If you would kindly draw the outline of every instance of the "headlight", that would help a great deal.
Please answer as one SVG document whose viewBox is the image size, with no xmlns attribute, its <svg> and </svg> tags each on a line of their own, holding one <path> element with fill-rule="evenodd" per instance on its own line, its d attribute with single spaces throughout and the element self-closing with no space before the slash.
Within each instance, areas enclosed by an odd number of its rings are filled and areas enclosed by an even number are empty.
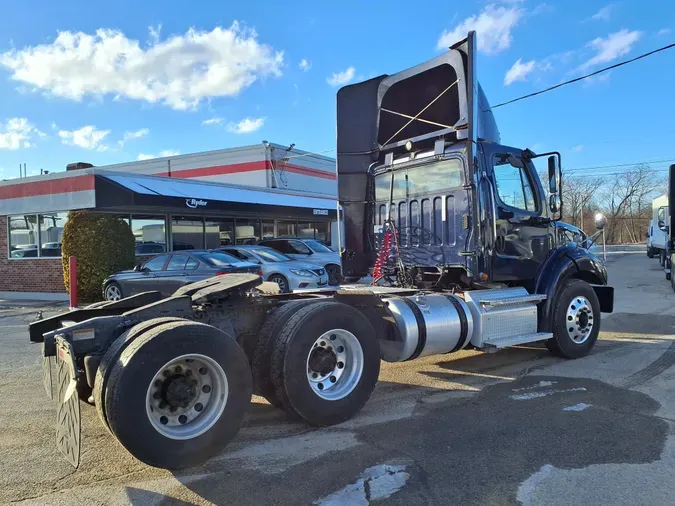
<svg viewBox="0 0 675 506">
<path fill-rule="evenodd" d="M 313 277 L 314 273 L 308 270 L 300 269 L 290 269 L 290 272 L 298 276 L 305 277 Z"/>
</svg>

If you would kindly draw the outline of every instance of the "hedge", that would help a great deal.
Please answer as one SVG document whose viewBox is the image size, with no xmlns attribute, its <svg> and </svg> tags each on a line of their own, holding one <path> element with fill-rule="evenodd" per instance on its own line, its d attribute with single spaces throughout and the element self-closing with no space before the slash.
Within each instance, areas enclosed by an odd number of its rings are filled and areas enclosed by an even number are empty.
<svg viewBox="0 0 675 506">
<path fill-rule="evenodd" d="M 70 293 L 69 278 L 69 257 L 74 255 L 77 259 L 78 271 L 78 297 L 84 301 L 97 301 L 102 299 L 102 283 L 107 276 L 118 271 L 133 268 L 135 261 L 135 238 L 128 224 L 120 218 L 105 214 L 96 213 L 88 211 L 71 211 L 63 230 L 62 241 L 62 259 L 65 289 Z"/>
</svg>

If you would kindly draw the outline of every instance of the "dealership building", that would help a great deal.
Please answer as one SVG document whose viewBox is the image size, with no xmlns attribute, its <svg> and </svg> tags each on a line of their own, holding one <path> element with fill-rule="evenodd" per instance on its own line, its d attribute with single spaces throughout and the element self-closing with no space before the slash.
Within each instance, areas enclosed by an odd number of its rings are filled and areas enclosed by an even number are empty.
<svg viewBox="0 0 675 506">
<path fill-rule="evenodd" d="M 86 163 L 69 164 L 66 171 L 0 182 L 0 246 L 0 291 L 0 296 L 29 297 L 50 294 L 54 298 L 65 297 L 61 259 L 61 235 L 70 210 L 87 210 L 117 215 L 128 223 L 136 239 L 136 254 L 140 261 L 155 254 L 174 250 L 213 248 L 229 244 L 249 244 L 271 237 L 309 237 L 321 240 L 337 251 L 339 244 L 337 177 L 334 159 L 265 142 L 257 145 L 96 167 Z"/>
</svg>

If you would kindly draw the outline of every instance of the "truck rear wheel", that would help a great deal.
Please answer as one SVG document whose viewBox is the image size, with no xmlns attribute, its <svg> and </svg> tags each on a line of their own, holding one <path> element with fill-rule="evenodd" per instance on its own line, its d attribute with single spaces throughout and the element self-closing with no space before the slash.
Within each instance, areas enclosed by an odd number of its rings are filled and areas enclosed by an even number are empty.
<svg viewBox="0 0 675 506">
<path fill-rule="evenodd" d="M 167 323 L 185 321 L 184 319 L 172 317 L 164 317 L 149 320 L 136 325 L 130 328 L 112 343 L 102 358 L 96 373 L 92 395 L 99 417 L 106 428 L 110 433 L 110 430 L 105 412 L 105 392 L 109 375 L 112 367 L 117 361 L 124 349 L 138 337 L 147 331 L 160 325 Z"/>
<path fill-rule="evenodd" d="M 251 399 L 251 373 L 246 356 L 234 339 L 224 332 L 209 325 L 187 321 L 162 324 L 141 334 L 125 349 L 112 367 L 105 393 L 105 412 L 111 430 L 123 446 L 139 460 L 152 466 L 170 469 L 182 469 L 202 463 L 222 450 L 237 434 Z"/>
<path fill-rule="evenodd" d="M 594 346 L 599 334 L 601 319 L 600 305 L 596 294 L 592 287 L 584 281 L 577 279 L 571 279 L 564 282 L 554 303 L 552 314 L 552 326 L 553 338 L 548 340 L 546 344 L 550 351 L 565 358 L 576 359 L 587 355 Z"/>
<path fill-rule="evenodd" d="M 283 326 L 274 343 L 274 351 L 271 358 L 271 380 L 275 388 L 276 396 L 286 411 L 303 419 L 312 425 L 325 426 L 337 424 L 349 419 L 359 412 L 371 396 L 378 378 L 380 366 L 380 352 L 376 334 L 368 319 L 357 310 L 345 304 L 332 301 L 314 303 L 297 311 Z"/>
<path fill-rule="evenodd" d="M 654 253 L 652 248 L 650 247 L 648 247 L 647 250 L 647 254 L 648 258 L 652 258 L 654 257 Z"/>
<path fill-rule="evenodd" d="M 665 263 L 666 255 L 664 250 L 659 250 L 659 262 L 661 266 L 665 266 Z"/>
<path fill-rule="evenodd" d="M 255 349 L 253 354 L 252 367 L 253 384 L 255 394 L 263 396 L 273 407 L 282 408 L 282 406 L 276 395 L 274 386 L 270 377 L 270 368 L 271 358 L 274 348 L 275 340 L 288 320 L 301 309 L 305 307 L 309 304 L 317 302 L 316 300 L 300 300 L 286 303 L 272 312 L 267 319 L 258 333 L 258 337 Z"/>
</svg>

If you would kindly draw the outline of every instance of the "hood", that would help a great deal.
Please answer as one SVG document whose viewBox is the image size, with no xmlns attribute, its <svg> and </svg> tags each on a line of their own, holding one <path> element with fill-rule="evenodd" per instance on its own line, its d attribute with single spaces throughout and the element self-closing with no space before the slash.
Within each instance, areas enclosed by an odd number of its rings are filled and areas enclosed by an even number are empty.
<svg viewBox="0 0 675 506">
<path fill-rule="evenodd" d="M 303 260 L 304 261 L 294 261 L 284 262 L 283 265 L 290 269 L 297 269 L 312 270 L 317 269 L 318 266 L 323 267 L 324 265 L 323 263 L 319 264 L 315 263 L 311 263 Z"/>
</svg>

